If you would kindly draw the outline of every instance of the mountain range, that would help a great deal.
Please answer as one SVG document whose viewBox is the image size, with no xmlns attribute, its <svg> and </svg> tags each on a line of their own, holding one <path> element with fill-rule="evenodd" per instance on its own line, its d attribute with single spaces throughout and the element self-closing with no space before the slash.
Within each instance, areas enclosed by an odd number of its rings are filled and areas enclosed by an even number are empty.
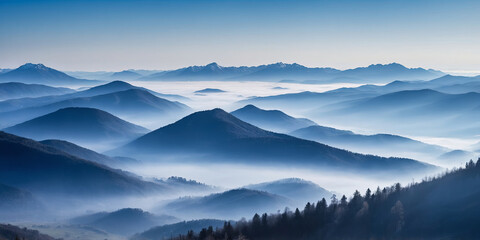
<svg viewBox="0 0 480 240">
<path fill-rule="evenodd" d="M 292 136 L 315 141 L 339 148 L 351 150 L 351 151 L 387 156 L 408 157 L 418 159 L 422 159 L 433 160 L 450 150 L 446 148 L 435 145 L 428 144 L 408 138 L 396 135 L 388 134 L 381 134 L 367 135 L 357 134 L 351 131 L 343 130 L 316 125 L 296 130 L 290 133 Z"/>
<path fill-rule="evenodd" d="M 151 182 L 146 182 L 139 179 L 112 169 L 103 165 L 78 158 L 35 141 L 2 132 L 0 132 L 0 182 L 32 193 L 36 196 L 40 196 L 51 200 L 55 199 L 60 202 L 64 202 L 59 196 L 72 197 L 89 197 L 116 196 L 132 194 L 137 195 L 144 195 L 162 192 L 164 188 Z"/>
<path fill-rule="evenodd" d="M 52 139 L 58 139 L 81 143 L 92 143 L 99 144 L 98 141 L 104 144 L 108 142 L 114 142 L 118 144 L 127 142 L 148 132 L 148 130 L 144 128 L 125 121 L 106 112 L 98 109 L 90 108 L 73 107 L 69 108 L 64 108 L 45 115 L 5 129 L 4 131 L 18 135 L 39 140 Z"/>
<path fill-rule="evenodd" d="M 40 141 L 40 143 L 51 147 L 69 154 L 75 157 L 87 160 L 94 162 L 111 167 L 123 167 L 127 165 L 132 165 L 139 164 L 139 161 L 131 158 L 123 157 L 110 157 L 86 148 L 82 147 L 70 142 L 61 140 L 51 139 L 46 140 Z"/>
<path fill-rule="evenodd" d="M 167 80 L 171 81 L 182 80 L 230 80 L 273 81 L 288 81 L 310 83 L 341 82 L 358 82 L 362 80 L 369 82 L 381 82 L 386 83 L 395 80 L 429 80 L 444 75 L 442 72 L 430 69 L 428 70 L 421 68 L 407 68 L 397 63 L 393 63 L 385 65 L 379 64 L 347 70 L 344 71 L 331 68 L 310 68 L 294 63 L 293 64 L 277 63 L 252 67 L 223 67 L 214 62 L 204 66 L 192 66 L 170 71 L 166 71 L 146 76 L 140 79 L 145 80 Z"/>
<path fill-rule="evenodd" d="M 323 118 L 329 121 L 339 124 L 346 124 L 347 118 L 349 122 L 354 121 L 357 128 L 371 129 L 377 131 L 385 131 L 388 126 L 407 135 L 417 135 L 441 137 L 461 137 L 474 136 L 480 133 L 478 130 L 479 124 L 475 121 L 471 121 L 480 115 L 480 93 L 473 92 L 458 94 L 448 94 L 428 89 L 412 90 L 400 91 L 354 101 L 339 103 L 333 108 L 319 108 L 308 115 L 318 118 Z"/>
<path fill-rule="evenodd" d="M 87 97 L 81 97 L 71 98 L 39 106 L 29 107 L 8 112 L 4 112 L 0 118 L 4 124 L 14 125 L 30 119 L 54 112 L 60 109 L 72 107 L 95 108 L 105 111 L 130 121 L 146 121 L 149 119 L 154 119 L 156 123 L 166 122 L 171 118 L 176 118 L 190 111 L 190 108 L 182 103 L 169 101 L 155 96 L 147 91 L 138 89 L 131 89 L 129 90 L 121 91 Z"/>
<path fill-rule="evenodd" d="M 86 97 L 91 97 L 99 95 L 103 95 L 117 92 L 135 89 L 140 90 L 147 91 L 152 94 L 160 98 L 164 98 L 173 101 L 184 101 L 189 99 L 178 95 L 168 94 L 164 94 L 156 92 L 143 88 L 132 85 L 126 82 L 120 81 L 113 81 L 108 83 L 89 88 L 85 90 L 80 91 L 69 94 L 57 95 L 32 98 L 27 98 L 13 99 L 0 102 L 0 112 L 8 112 L 22 109 L 50 104 L 66 100 L 71 99 Z"/>
<path fill-rule="evenodd" d="M 38 84 L 27 84 L 16 82 L 9 82 L 7 83 L 0 83 L 0 101 L 9 99 L 26 98 L 32 98 L 45 96 L 60 95 L 67 94 L 75 92 L 74 90 L 68 88 L 52 87 L 44 85 Z"/>
<path fill-rule="evenodd" d="M 134 80 L 139 78 L 143 76 L 142 75 L 136 72 L 128 70 L 123 70 L 125 71 L 117 72 L 113 73 L 110 77 L 113 79 L 124 80 Z"/>
<path fill-rule="evenodd" d="M 363 155 L 335 148 L 322 144 L 264 130 L 247 123 L 220 109 L 214 109 L 194 113 L 174 123 L 151 132 L 139 138 L 124 146 L 111 151 L 110 154 L 132 156 L 139 156 L 143 159 L 152 159 L 153 155 L 158 162 L 161 156 L 174 156 L 177 162 L 182 160 L 191 161 L 226 162 L 261 164 L 273 163 L 278 166 L 282 165 L 325 168 L 331 168 L 359 171 L 363 170 L 394 171 L 421 171 L 435 168 L 430 165 L 409 159 L 391 158 L 385 158 L 369 155 Z"/>
<path fill-rule="evenodd" d="M 47 67 L 42 64 L 36 64 L 28 63 L 21 66 L 16 69 L 0 74 L 0 82 L 16 82 L 27 83 L 44 84 L 57 86 L 80 85 L 91 85 L 100 83 L 100 81 L 89 80 L 79 79 L 75 78 L 57 70 Z"/>
</svg>

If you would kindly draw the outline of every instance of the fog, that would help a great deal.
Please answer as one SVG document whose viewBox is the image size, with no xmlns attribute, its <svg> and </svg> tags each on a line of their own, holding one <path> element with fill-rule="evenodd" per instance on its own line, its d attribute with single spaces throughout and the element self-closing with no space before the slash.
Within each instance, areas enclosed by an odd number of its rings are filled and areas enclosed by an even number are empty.
<svg viewBox="0 0 480 240">
<path fill-rule="evenodd" d="M 356 87 L 362 84 L 345 83 L 327 84 L 311 84 L 289 83 L 263 82 L 254 82 L 247 81 L 243 82 L 231 81 L 183 81 L 179 82 L 161 81 L 131 81 L 130 83 L 134 85 L 143 87 L 165 94 L 177 94 L 192 99 L 185 103 L 196 110 L 204 110 L 214 108 L 223 108 L 229 111 L 234 110 L 234 103 L 241 100 L 256 96 L 266 96 L 290 93 L 295 93 L 305 91 L 322 92 L 343 87 Z M 219 93 L 214 93 L 198 94 L 194 92 L 206 88 L 213 88 L 220 89 L 227 92 Z M 278 89 L 279 87 L 283 89 Z"/>
<path fill-rule="evenodd" d="M 419 180 L 427 174 L 417 174 L 416 176 L 398 175 L 392 175 L 388 173 L 377 175 L 369 173 L 361 173 L 357 174 L 345 171 L 341 172 L 335 171 L 323 171 L 317 168 L 281 167 L 238 164 L 221 164 L 217 163 L 203 164 L 189 164 L 145 164 L 141 166 L 128 168 L 128 170 L 142 176 L 151 177 L 161 177 L 173 175 L 178 176 L 188 177 L 207 184 L 217 186 L 226 189 L 230 189 L 242 187 L 247 185 L 287 178 L 300 178 L 311 181 L 330 191 L 349 196 L 356 190 L 364 192 L 368 188 L 372 189 L 378 186 L 381 187 L 389 186 L 397 182 L 404 184 L 411 183 L 414 179 Z"/>
</svg>

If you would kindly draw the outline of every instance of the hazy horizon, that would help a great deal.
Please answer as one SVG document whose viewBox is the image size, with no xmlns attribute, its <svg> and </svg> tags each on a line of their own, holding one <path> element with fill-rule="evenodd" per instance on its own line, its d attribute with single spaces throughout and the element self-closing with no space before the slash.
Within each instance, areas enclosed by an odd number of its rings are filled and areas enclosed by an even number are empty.
<svg viewBox="0 0 480 240">
<path fill-rule="evenodd" d="M 216 1 L 121 1 L 113 3 L 109 1 L 36 1 L 0 1 L 0 53 L 0 67 L 12 68 L 27 62 L 39 62 L 62 70 L 75 71 L 118 71 L 128 69 L 152 69 L 167 70 L 193 65 L 202 65 L 215 61 L 224 66 L 255 65 L 278 62 L 298 63 L 309 67 L 322 66 L 344 69 L 378 63 L 398 62 L 410 67 L 425 67 L 450 72 L 474 71 L 480 72 L 480 48 L 477 43 L 480 33 L 476 25 L 480 20 L 480 2 L 470 0 L 454 1 L 381 1 L 377 0 L 361 1 L 344 0 L 340 1 Z"/>
</svg>

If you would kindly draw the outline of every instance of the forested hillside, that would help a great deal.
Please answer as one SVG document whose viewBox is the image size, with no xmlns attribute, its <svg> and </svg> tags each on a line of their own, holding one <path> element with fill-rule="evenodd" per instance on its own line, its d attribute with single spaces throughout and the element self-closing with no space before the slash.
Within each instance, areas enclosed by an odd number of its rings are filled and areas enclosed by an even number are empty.
<svg viewBox="0 0 480 240">
<path fill-rule="evenodd" d="M 265 214 L 261 215 L 256 214 L 250 221 L 237 222 L 237 226 L 214 230 L 208 227 L 196 234 L 192 232 L 175 239 L 314 239 L 480 239 L 480 231 L 478 224 L 478 216 L 480 216 L 480 163 L 480 159 L 476 164 L 472 161 L 466 164 L 465 168 L 454 170 L 437 177 L 428 178 L 419 183 L 404 187 L 397 183 L 392 186 L 372 191 L 368 189 L 364 195 L 356 191 L 349 200 L 343 195 L 339 200 L 333 196 L 329 205 L 324 198 L 316 203 L 307 203 L 304 209 L 292 211 L 286 210 L 280 214 L 269 215 Z"/>
</svg>

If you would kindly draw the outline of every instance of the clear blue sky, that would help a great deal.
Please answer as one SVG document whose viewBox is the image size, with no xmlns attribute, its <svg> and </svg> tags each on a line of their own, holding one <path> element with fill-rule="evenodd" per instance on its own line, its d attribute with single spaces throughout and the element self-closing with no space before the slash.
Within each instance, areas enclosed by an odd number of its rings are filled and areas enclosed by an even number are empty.
<svg viewBox="0 0 480 240">
<path fill-rule="evenodd" d="M 222 1 L 182 0 L 160 1 L 110 1 L 0 0 L 0 68 L 16 67 L 26 62 L 42 63 L 63 70 L 118 70 L 134 68 L 139 69 L 170 69 L 190 65 L 202 65 L 215 61 L 222 65 L 256 65 L 281 61 L 291 63 L 295 62 L 309 66 L 327 66 L 341 69 L 378 63 L 398 62 L 411 67 L 419 66 L 444 70 L 480 71 L 480 1 L 468 0 L 381 0 L 253 1 L 248 0 Z"/>
</svg>

